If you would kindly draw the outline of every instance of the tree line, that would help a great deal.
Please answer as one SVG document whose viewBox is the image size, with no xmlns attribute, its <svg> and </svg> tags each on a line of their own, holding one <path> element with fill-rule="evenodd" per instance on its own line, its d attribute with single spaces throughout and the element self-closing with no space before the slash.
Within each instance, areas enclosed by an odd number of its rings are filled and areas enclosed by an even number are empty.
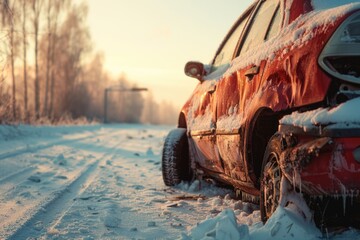
<svg viewBox="0 0 360 240">
<path fill-rule="evenodd" d="M 0 0 L 0 24 L 2 29 L 0 43 L 0 123 L 57 123 L 64 120 L 83 118 L 101 121 L 104 113 L 104 89 L 114 85 L 120 86 L 126 89 L 136 87 L 136 84 L 132 83 L 126 79 L 126 74 L 114 79 L 104 69 L 104 55 L 94 50 L 87 22 L 88 7 L 86 3 L 75 3 L 70 0 Z M 177 112 L 173 105 L 166 102 L 156 103 L 150 90 L 146 93 L 134 92 L 112 92 L 108 97 L 109 120 L 116 122 L 139 122 L 159 124 L 175 124 L 177 117 Z"/>
</svg>

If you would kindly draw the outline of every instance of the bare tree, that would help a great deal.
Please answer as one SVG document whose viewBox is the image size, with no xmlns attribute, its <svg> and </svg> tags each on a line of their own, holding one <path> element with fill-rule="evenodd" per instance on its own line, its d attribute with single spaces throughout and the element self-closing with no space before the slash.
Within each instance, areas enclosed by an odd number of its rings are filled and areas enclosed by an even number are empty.
<svg viewBox="0 0 360 240">
<path fill-rule="evenodd" d="M 8 92 L 6 88 L 5 81 L 4 68 L 5 70 L 6 66 L 4 59 L 1 59 L 2 61 L 3 66 L 1 68 L 2 71 L 0 83 L 0 123 L 6 122 L 6 118 L 9 112 L 11 112 L 11 107 L 9 110 L 9 98 L 11 97 Z M 2 27 L 4 27 L 8 24 L 9 12 L 9 5 L 8 0 L 1 0 L 0 5 L 1 23 Z M 1 53 L 5 55 L 7 55 L 2 50 Z M 5 49 L 6 47 L 8 45 L 5 45 Z"/>
<path fill-rule="evenodd" d="M 9 0 L 2 0 L 0 5 L 1 9 L 0 9 L 2 17 L 2 25 L 6 25 L 7 20 L 8 16 L 9 4 Z"/>
<path fill-rule="evenodd" d="M 125 75 L 119 77 L 118 83 L 107 74 L 103 67 L 103 56 L 99 54 L 93 55 L 90 36 L 86 21 L 87 11 L 87 5 L 75 3 L 69 0 L 0 0 L 0 22 L 7 31 L 7 40 L 0 50 L 6 49 L 7 64 L 4 64 L 4 68 L 10 71 L 2 71 L 3 77 L 0 81 L 0 122 L 7 122 L 18 121 L 23 110 L 25 121 L 29 123 L 40 118 L 40 114 L 54 121 L 61 119 L 64 115 L 76 118 L 82 116 L 101 119 L 103 115 L 103 92 L 105 88 L 114 85 L 120 85 L 127 90 L 113 93 L 108 102 L 113 107 L 112 116 L 114 121 L 123 122 L 138 122 L 143 121 L 156 124 L 161 123 L 171 123 L 175 120 L 170 116 L 177 115 L 172 104 L 165 102 L 158 104 L 150 92 L 145 94 L 131 91 L 135 85 L 127 79 Z M 23 71 L 23 84 L 18 84 L 21 77 L 19 71 L 21 66 Z M 28 61 L 30 51 L 34 54 L 34 61 Z M 34 85 L 29 82 L 32 77 L 34 81 Z M 17 27 L 21 32 L 17 36 Z M 22 66 L 19 58 L 22 54 Z M 18 51 L 21 46 L 23 53 Z M 18 95 L 23 92 L 23 98 Z M 44 35 L 40 30 L 45 30 Z M 34 119 L 29 120 L 32 115 Z"/>
<path fill-rule="evenodd" d="M 10 37 L 10 55 L 11 67 L 12 87 L 12 116 L 15 121 L 17 119 L 16 108 L 16 89 L 15 68 L 15 58 L 16 52 L 15 47 L 16 49 L 15 30 L 15 24 L 16 18 L 14 12 L 15 6 L 15 2 L 17 1 L 12 1 L 12 7 L 8 6 L 9 11 L 8 18 L 8 23 L 10 26 L 9 39 Z"/>
<path fill-rule="evenodd" d="M 27 10 L 27 0 L 23 0 L 22 5 L 22 16 L 23 14 L 22 23 L 23 43 L 23 71 L 24 91 L 24 108 L 25 120 L 28 124 L 29 123 L 29 119 L 28 102 L 28 95 L 27 76 L 27 38 L 26 27 L 27 13 L 26 8 Z"/>
<path fill-rule="evenodd" d="M 104 60 L 104 56 L 100 53 L 96 53 L 92 58 L 92 60 L 85 67 L 84 72 L 82 76 L 84 82 L 86 81 L 87 86 L 87 90 L 89 94 L 88 105 L 87 111 L 84 115 L 91 119 L 102 119 L 104 112 L 104 98 L 103 94 L 98 94 L 103 92 L 105 88 L 109 86 L 110 79 L 106 72 L 105 72 L 103 64 Z"/>
<path fill-rule="evenodd" d="M 41 0 L 33 0 L 32 4 L 33 16 L 34 38 L 34 42 L 35 50 L 34 48 L 35 62 L 35 74 L 34 85 L 35 97 L 34 101 L 35 105 L 35 118 L 39 120 L 40 114 L 40 81 L 39 76 L 38 55 L 38 51 L 39 47 L 38 44 L 40 19 L 41 9 L 43 1 Z"/>
<path fill-rule="evenodd" d="M 57 98 L 61 112 L 76 108 L 78 96 L 76 89 L 80 84 L 81 76 L 84 66 L 83 60 L 91 50 L 90 37 L 88 28 L 86 24 L 87 6 L 83 4 L 78 5 L 73 5 L 61 27 L 59 34 L 60 34 L 58 44 L 56 49 L 57 51 L 57 61 L 56 68 L 62 68 L 56 70 L 60 72 L 62 80 L 62 84 L 61 88 L 63 92 L 61 99 Z"/>
<path fill-rule="evenodd" d="M 2 20 L 3 25 L 9 27 L 8 35 L 9 39 L 8 46 L 9 50 L 10 66 L 12 89 L 11 94 L 11 106 L 12 119 L 15 120 L 17 119 L 17 110 L 16 87 L 16 83 L 17 85 L 15 74 L 15 65 L 17 50 L 17 40 L 15 34 L 15 25 L 17 21 L 18 16 L 15 11 L 16 4 L 16 0 L 11 2 L 7 0 L 5 1 L 4 1 L 2 6 L 1 13 L 3 14 L 2 18 L 3 22 Z"/>
<path fill-rule="evenodd" d="M 59 18 L 60 14 L 63 9 L 68 9 L 70 4 L 70 1 L 66 0 L 48 0 L 55 3 L 53 14 L 52 17 L 52 24 L 51 29 L 52 33 L 50 42 L 51 40 L 50 57 L 51 66 L 50 69 L 50 100 L 48 110 L 48 116 L 53 119 L 54 109 L 55 89 L 56 75 L 55 73 L 56 69 L 54 66 L 55 63 L 56 49 L 58 42 L 58 32 Z"/>
<path fill-rule="evenodd" d="M 53 1 L 49 0 L 47 2 L 47 36 L 48 34 L 47 41 L 47 45 L 46 64 L 46 77 L 45 82 L 44 101 L 44 107 L 43 114 L 47 116 L 48 114 L 48 101 L 50 77 L 50 73 L 51 63 L 50 64 L 51 58 L 51 53 L 52 47 L 51 49 L 52 41 L 52 36 L 51 38 L 52 32 L 52 18 L 51 14 L 52 10 L 52 2 Z"/>
</svg>

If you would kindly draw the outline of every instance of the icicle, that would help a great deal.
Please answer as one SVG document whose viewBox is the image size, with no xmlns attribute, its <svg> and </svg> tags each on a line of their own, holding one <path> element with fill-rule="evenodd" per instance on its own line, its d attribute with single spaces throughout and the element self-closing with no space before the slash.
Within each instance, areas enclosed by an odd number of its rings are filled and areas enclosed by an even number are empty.
<svg viewBox="0 0 360 240">
<path fill-rule="evenodd" d="M 280 192 L 281 192 L 279 201 L 279 205 L 285 207 L 286 202 L 287 204 L 287 200 L 289 185 L 289 181 L 285 178 L 287 177 L 283 176 L 281 177 L 280 188 Z"/>
<path fill-rule="evenodd" d="M 346 188 L 343 184 L 339 183 L 341 188 L 342 195 L 343 205 L 343 213 L 345 216 L 346 206 Z"/>
<path fill-rule="evenodd" d="M 293 189 L 297 188 L 296 187 L 296 177 L 295 179 L 296 170 L 294 170 L 292 176 Z"/>
<path fill-rule="evenodd" d="M 301 178 L 299 171 L 300 170 L 296 171 L 295 176 L 296 184 L 299 188 L 301 194 L 302 192 L 302 185 L 301 187 L 302 183 Z"/>
</svg>

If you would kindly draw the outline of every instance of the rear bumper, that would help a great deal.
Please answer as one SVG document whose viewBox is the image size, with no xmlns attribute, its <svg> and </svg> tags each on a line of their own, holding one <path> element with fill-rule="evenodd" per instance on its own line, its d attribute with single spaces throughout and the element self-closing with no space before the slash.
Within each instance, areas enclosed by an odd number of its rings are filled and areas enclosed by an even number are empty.
<svg viewBox="0 0 360 240">
<path fill-rule="evenodd" d="M 332 129 L 331 131 L 319 132 L 316 135 L 314 130 L 309 134 L 296 132 L 296 129 L 293 129 L 281 127 L 280 130 L 283 134 L 282 146 L 283 150 L 280 159 L 280 165 L 284 174 L 290 181 L 295 186 L 305 193 L 312 195 L 341 196 L 358 196 L 360 193 L 360 163 L 359 156 L 355 157 L 355 152 L 360 150 L 360 129 Z"/>
</svg>

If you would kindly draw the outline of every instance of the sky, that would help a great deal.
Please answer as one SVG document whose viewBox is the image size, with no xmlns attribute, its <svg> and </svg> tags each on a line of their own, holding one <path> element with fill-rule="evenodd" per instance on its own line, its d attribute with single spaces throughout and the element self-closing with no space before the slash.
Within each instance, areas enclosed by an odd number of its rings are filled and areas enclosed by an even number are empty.
<svg viewBox="0 0 360 240">
<path fill-rule="evenodd" d="M 176 107 L 181 107 L 190 96 L 198 81 L 184 75 L 184 68 L 186 62 L 193 60 L 200 61 L 206 64 L 210 63 L 219 45 L 230 28 L 245 9 L 254 1 L 252 0 L 133 0 L 88 0 L 89 10 L 88 21 L 93 43 L 96 49 L 105 55 L 105 68 L 115 78 L 123 74 L 132 82 L 136 83 L 140 87 L 146 87 L 151 91 L 158 102 L 165 101 L 172 102 Z"/>
</svg>

